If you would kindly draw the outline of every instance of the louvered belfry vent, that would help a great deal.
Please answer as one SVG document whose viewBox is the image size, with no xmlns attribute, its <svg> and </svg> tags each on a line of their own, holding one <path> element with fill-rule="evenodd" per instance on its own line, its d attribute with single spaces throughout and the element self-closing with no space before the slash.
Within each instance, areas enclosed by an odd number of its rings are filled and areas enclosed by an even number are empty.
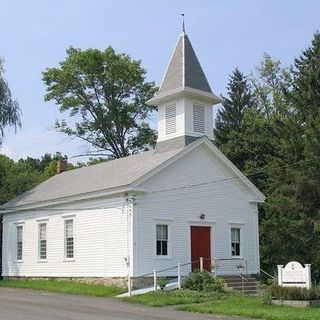
<svg viewBox="0 0 320 320">
<path fill-rule="evenodd" d="M 212 105 L 220 103 L 222 100 L 213 93 L 189 39 L 184 30 L 180 36 L 169 63 L 159 89 L 151 99 L 147 101 L 148 106 L 158 106 L 158 134 L 156 148 L 157 152 L 181 148 L 185 147 L 194 141 L 204 136 L 213 141 L 213 114 Z"/>
<path fill-rule="evenodd" d="M 165 125 L 166 131 L 166 135 L 171 134 L 176 132 L 176 106 L 174 105 L 170 105 L 172 106 L 167 106 L 165 110 L 165 121 L 166 121 Z"/>
<path fill-rule="evenodd" d="M 205 133 L 205 108 L 204 106 L 194 105 L 193 108 L 193 120 L 194 132 L 201 133 Z"/>
</svg>

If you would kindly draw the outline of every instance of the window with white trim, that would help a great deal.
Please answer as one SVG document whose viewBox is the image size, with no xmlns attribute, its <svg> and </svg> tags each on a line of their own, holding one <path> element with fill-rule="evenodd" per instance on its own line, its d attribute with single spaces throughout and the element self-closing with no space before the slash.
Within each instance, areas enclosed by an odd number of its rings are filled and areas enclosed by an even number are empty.
<svg viewBox="0 0 320 320">
<path fill-rule="evenodd" d="M 205 106 L 193 105 L 193 122 L 194 132 L 203 133 L 205 133 Z"/>
<path fill-rule="evenodd" d="M 176 132 L 176 106 L 174 105 L 170 105 L 172 106 L 167 106 L 165 110 L 165 125 L 166 135 L 171 134 Z"/>
<path fill-rule="evenodd" d="M 17 227 L 16 225 L 16 259 L 19 261 L 21 261 L 23 257 L 23 227 L 22 225 L 18 225 Z"/>
<path fill-rule="evenodd" d="M 157 224 L 156 227 L 156 250 L 157 256 L 167 256 L 168 254 L 168 225 L 161 224 Z"/>
<path fill-rule="evenodd" d="M 240 256 L 240 237 L 241 233 L 240 232 L 240 228 L 231 228 L 231 252 L 232 256 Z"/>
<path fill-rule="evenodd" d="M 74 223 L 73 219 L 67 219 L 64 221 L 65 241 L 65 257 L 66 259 L 70 259 L 74 258 L 74 242 L 73 227 Z"/>
<path fill-rule="evenodd" d="M 39 259 L 42 260 L 46 260 L 47 258 L 47 224 L 45 223 L 39 223 L 38 226 L 38 234 L 39 240 L 38 244 L 39 252 Z"/>
</svg>

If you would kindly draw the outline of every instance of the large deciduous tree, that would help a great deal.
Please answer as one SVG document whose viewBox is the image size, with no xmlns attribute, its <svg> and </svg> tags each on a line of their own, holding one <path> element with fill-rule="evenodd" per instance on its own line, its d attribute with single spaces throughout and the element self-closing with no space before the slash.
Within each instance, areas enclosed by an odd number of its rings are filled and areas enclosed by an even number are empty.
<svg viewBox="0 0 320 320">
<path fill-rule="evenodd" d="M 76 121 L 56 121 L 56 129 L 70 136 L 77 137 L 90 144 L 98 155 L 104 154 L 112 158 L 118 158 L 149 149 L 155 142 L 155 131 L 151 129 L 148 123 L 148 118 L 155 108 L 147 105 L 146 101 L 152 97 L 155 92 L 154 83 L 145 81 L 146 71 L 141 66 L 141 62 L 130 58 L 127 54 L 117 53 L 110 47 L 103 51 L 96 49 L 90 49 L 84 50 L 72 48 L 67 49 L 67 57 L 61 62 L 59 68 L 48 68 L 43 74 L 43 80 L 47 87 L 46 101 L 53 100 L 59 107 L 61 112 L 67 112 Z"/>
<path fill-rule="evenodd" d="M 21 126 L 20 113 L 18 102 L 12 98 L 12 95 L 7 82 L 4 76 L 3 62 L 0 58 L 0 145 L 1 147 L 5 127 L 12 126 L 16 129 Z"/>
</svg>

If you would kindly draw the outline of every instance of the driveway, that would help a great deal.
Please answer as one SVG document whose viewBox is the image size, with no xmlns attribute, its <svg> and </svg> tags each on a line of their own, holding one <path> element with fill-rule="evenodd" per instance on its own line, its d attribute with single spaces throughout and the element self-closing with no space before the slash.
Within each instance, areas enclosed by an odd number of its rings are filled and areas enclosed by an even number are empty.
<svg viewBox="0 0 320 320">
<path fill-rule="evenodd" d="M 153 308 L 135 304 L 124 303 L 114 298 L 102 298 L 88 297 L 55 293 L 49 293 L 24 289 L 0 288 L 0 320 L 82 320 L 139 320 L 166 320 L 170 319 L 175 320 L 196 320 L 209 319 L 213 320 L 218 319 L 230 320 L 233 318 L 197 314 L 177 311 L 170 308 Z"/>
</svg>

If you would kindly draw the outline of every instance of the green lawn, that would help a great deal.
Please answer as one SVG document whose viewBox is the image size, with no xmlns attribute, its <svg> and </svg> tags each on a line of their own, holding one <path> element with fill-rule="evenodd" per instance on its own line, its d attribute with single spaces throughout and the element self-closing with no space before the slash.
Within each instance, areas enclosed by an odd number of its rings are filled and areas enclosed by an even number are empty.
<svg viewBox="0 0 320 320">
<path fill-rule="evenodd" d="M 199 303 L 211 300 L 216 296 L 215 294 L 201 293 L 200 292 L 183 289 L 184 290 L 176 290 L 169 292 L 161 291 L 161 290 L 154 292 L 150 292 L 146 294 L 124 298 L 124 300 L 130 302 L 135 303 L 139 303 L 155 307 L 160 307 L 172 305 L 179 305 L 186 304 Z"/>
<path fill-rule="evenodd" d="M 28 280 L 25 279 L 21 280 L 0 280 L 0 287 L 22 288 L 27 289 L 41 290 L 53 292 L 69 293 L 71 294 L 92 296 L 101 297 L 106 297 L 115 296 L 125 291 L 121 288 L 114 286 L 109 286 L 89 284 L 77 282 L 68 281 L 48 280 Z"/>
<path fill-rule="evenodd" d="M 158 307 L 172 305 L 179 305 L 176 309 L 188 311 L 224 315 L 229 315 L 260 319 L 273 320 L 320 320 L 320 308 L 313 308 L 303 309 L 292 307 L 284 307 L 264 304 L 260 297 L 244 296 L 240 294 L 202 294 L 198 292 L 187 290 L 177 290 L 170 292 L 165 292 L 161 291 L 148 293 L 143 295 L 126 298 L 126 301 L 137 303 L 141 303 L 146 305 Z"/>
</svg>

